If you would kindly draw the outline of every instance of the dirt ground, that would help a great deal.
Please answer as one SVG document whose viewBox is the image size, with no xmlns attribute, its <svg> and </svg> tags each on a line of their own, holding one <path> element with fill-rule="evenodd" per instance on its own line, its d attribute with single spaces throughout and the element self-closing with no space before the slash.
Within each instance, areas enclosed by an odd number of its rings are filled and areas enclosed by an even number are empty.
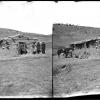
<svg viewBox="0 0 100 100">
<path fill-rule="evenodd" d="M 87 92 L 95 90 L 98 90 L 99 92 L 100 86 L 100 58 L 99 54 L 100 54 L 99 50 L 98 51 L 99 53 L 97 54 L 96 53 L 94 50 L 92 50 L 93 56 L 96 55 L 95 57 L 90 58 L 87 60 L 83 59 L 79 60 L 74 58 L 64 58 L 63 55 L 60 59 L 56 56 L 57 54 L 57 50 L 60 48 L 64 48 L 69 46 L 69 44 L 74 42 L 79 41 L 91 39 L 95 38 L 100 36 L 100 28 L 89 27 L 83 26 L 69 26 L 66 24 L 54 24 L 53 27 L 53 76 L 54 94 L 55 96 L 59 96 L 63 94 L 68 94 L 66 95 L 72 94 L 78 92 L 83 92 L 81 91 Z"/>
<path fill-rule="evenodd" d="M 51 88 L 52 82 L 52 72 L 51 53 L 51 49 L 47 50 L 46 54 L 35 55 L 31 56 L 26 56 L 20 57 L 9 59 L 0 59 L 0 96 L 16 96 L 34 95 L 32 96 L 37 95 L 50 96 L 52 91 L 52 86 Z"/>
<path fill-rule="evenodd" d="M 53 59 L 54 59 L 53 70 L 53 78 L 54 82 L 53 80 L 54 90 L 54 96 L 60 96 L 64 94 L 69 95 L 79 92 L 88 92 L 86 93 L 96 90 L 100 91 L 100 58 L 97 59 L 93 58 L 95 59 L 80 60 L 73 58 L 59 58 L 56 56 L 54 56 Z"/>
</svg>

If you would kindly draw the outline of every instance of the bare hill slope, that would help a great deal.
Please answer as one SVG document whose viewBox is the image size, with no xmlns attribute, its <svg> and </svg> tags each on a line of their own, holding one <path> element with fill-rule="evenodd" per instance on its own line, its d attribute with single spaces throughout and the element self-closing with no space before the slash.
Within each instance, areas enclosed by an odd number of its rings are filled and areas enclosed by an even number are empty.
<svg viewBox="0 0 100 100">
<path fill-rule="evenodd" d="M 51 43 L 52 45 L 51 41 L 52 43 L 52 36 L 50 35 L 45 35 L 33 33 L 23 32 L 11 29 L 1 28 L 0 29 L 0 39 L 7 37 L 12 36 L 19 34 L 23 34 L 24 36 L 28 36 L 30 38 L 36 38 L 40 40 L 41 41 L 43 41 L 47 43 L 47 46 L 51 48 Z"/>
<path fill-rule="evenodd" d="M 53 24 L 53 44 L 54 52 L 52 53 L 55 53 L 56 49 L 60 47 L 67 46 L 68 46 L 68 44 L 72 42 L 79 41 L 92 38 L 100 36 L 100 28 L 89 27 L 79 26 L 74 25 L 62 24 Z"/>
<path fill-rule="evenodd" d="M 0 59 L 0 96 L 13 96 L 17 95 L 19 96 L 24 95 L 24 96 L 28 95 L 32 95 L 32 96 L 36 95 L 40 95 L 51 96 L 52 88 L 51 89 L 52 79 L 52 56 L 51 58 L 52 50 L 52 40 L 51 35 L 43 35 L 31 33 L 26 33 L 14 30 L 8 29 L 6 29 L 0 28 L 0 39 L 5 37 L 17 35 L 19 33 L 32 38 L 36 38 L 40 41 L 45 41 L 46 43 L 46 54 L 42 54 L 30 55 L 32 56 L 28 55 L 29 56 L 21 55 L 24 57 L 20 57 L 9 59 Z"/>
<path fill-rule="evenodd" d="M 65 58 L 61 56 L 59 59 L 57 55 L 56 55 L 54 56 L 53 57 L 53 74 L 54 94 L 55 96 L 59 96 L 63 94 L 69 95 L 71 94 L 75 94 L 77 92 L 85 92 L 87 93 L 91 91 L 96 91 L 100 92 L 100 59 L 100 55 L 97 60 L 97 56 L 93 59 L 85 59 L 69 58 Z M 69 45 L 68 44 L 72 42 L 84 40 L 97 37 L 100 36 L 100 28 L 86 27 L 82 26 L 78 26 L 70 25 L 70 26 L 62 24 L 55 24 L 53 27 L 53 45 L 54 51 L 53 49 L 53 54 L 56 54 L 57 49 L 61 47 L 65 47 Z"/>
</svg>

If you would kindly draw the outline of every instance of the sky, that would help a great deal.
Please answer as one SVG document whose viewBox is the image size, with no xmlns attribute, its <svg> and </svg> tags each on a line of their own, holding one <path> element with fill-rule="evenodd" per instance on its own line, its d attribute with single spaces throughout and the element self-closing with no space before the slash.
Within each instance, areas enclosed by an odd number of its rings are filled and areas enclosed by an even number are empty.
<svg viewBox="0 0 100 100">
<path fill-rule="evenodd" d="M 41 34 L 46 34 L 44 35 L 52 34 L 52 28 L 54 23 L 73 24 L 77 25 L 86 26 L 99 27 L 100 29 L 100 2 L 98 1 L 79 2 L 69 1 L 62 1 L 57 3 L 52 1 L 35 1 L 31 2 L 21 1 L 4 1 L 0 2 L 0 28 L 7 28 L 21 31 L 26 32 L 36 33 Z"/>
</svg>

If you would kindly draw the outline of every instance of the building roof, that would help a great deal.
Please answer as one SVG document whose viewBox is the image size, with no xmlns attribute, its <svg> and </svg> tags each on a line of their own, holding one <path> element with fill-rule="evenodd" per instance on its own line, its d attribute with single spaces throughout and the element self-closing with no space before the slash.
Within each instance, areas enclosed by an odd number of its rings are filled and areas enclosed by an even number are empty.
<svg viewBox="0 0 100 100">
<path fill-rule="evenodd" d="M 96 38 L 87 39 L 79 41 L 77 41 L 70 43 L 70 45 L 73 44 L 77 44 L 87 42 L 87 41 L 98 40 L 100 39 L 100 37 L 96 37 Z"/>
<path fill-rule="evenodd" d="M 39 40 L 36 38 L 31 38 L 24 35 L 18 34 L 16 35 L 3 38 L 0 39 L 1 40 L 13 40 L 11 39 L 18 40 L 31 40 L 34 41 L 32 40 L 37 41 Z"/>
</svg>

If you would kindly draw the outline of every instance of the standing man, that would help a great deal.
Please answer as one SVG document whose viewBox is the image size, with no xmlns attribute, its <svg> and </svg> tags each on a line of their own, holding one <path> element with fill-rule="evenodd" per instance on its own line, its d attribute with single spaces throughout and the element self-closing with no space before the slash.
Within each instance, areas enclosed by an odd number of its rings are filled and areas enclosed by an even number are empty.
<svg viewBox="0 0 100 100">
<path fill-rule="evenodd" d="M 37 49 L 36 44 L 36 42 L 33 42 L 32 46 L 33 50 L 33 52 L 31 53 L 36 54 L 36 49 L 37 51 L 36 47 Z"/>
<path fill-rule="evenodd" d="M 40 54 L 40 42 L 37 42 L 37 46 L 36 44 L 37 48 L 37 53 Z"/>
<path fill-rule="evenodd" d="M 45 42 L 42 42 L 41 44 L 42 54 L 45 54 L 46 45 Z"/>
</svg>

